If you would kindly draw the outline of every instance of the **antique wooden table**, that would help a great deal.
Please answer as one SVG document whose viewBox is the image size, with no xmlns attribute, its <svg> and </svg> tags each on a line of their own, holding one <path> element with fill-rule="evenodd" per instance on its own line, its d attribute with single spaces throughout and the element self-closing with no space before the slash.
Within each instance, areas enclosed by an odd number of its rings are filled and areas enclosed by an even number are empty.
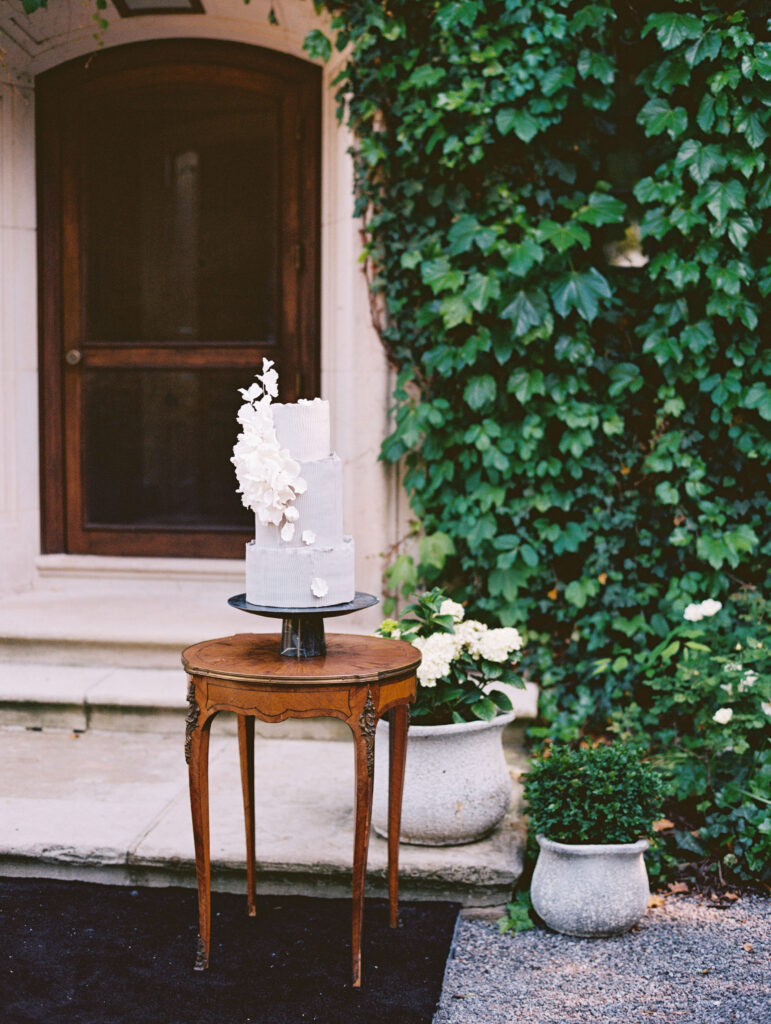
<svg viewBox="0 0 771 1024">
<path fill-rule="evenodd" d="M 185 752 L 188 767 L 198 886 L 199 936 L 195 970 L 208 968 L 211 926 L 209 807 L 208 802 L 208 753 L 211 722 L 219 710 L 236 712 L 246 833 L 248 912 L 254 916 L 255 912 L 254 717 L 269 723 L 291 718 L 330 716 L 344 720 L 352 730 L 355 752 L 355 824 L 353 862 L 352 957 L 353 986 L 361 983 L 361 938 L 365 877 L 372 807 L 375 729 L 378 719 L 388 711 L 390 715 L 388 877 L 390 926 L 396 928 L 398 907 L 398 845 L 408 722 L 408 704 L 414 699 L 420 651 L 404 641 L 355 635 L 327 634 L 325 655 L 306 659 L 290 658 L 280 655 L 278 634 L 243 634 L 201 642 L 186 649 L 181 657 L 189 678 Z"/>
</svg>

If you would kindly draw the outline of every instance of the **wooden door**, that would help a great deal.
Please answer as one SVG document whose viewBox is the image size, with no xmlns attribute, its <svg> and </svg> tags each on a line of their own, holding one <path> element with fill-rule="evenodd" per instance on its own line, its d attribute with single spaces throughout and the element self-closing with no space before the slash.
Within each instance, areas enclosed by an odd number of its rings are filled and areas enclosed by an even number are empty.
<svg viewBox="0 0 771 1024">
<path fill-rule="evenodd" d="M 40 250 L 43 550 L 101 554 L 243 557 L 243 543 L 253 531 L 251 514 L 241 506 L 230 456 L 237 432 L 238 387 L 247 387 L 265 355 L 277 363 L 283 402 L 318 395 L 319 363 L 318 263 L 320 70 L 299 60 L 239 44 L 178 40 L 123 46 L 80 59 L 41 75 L 37 83 Z"/>
</svg>

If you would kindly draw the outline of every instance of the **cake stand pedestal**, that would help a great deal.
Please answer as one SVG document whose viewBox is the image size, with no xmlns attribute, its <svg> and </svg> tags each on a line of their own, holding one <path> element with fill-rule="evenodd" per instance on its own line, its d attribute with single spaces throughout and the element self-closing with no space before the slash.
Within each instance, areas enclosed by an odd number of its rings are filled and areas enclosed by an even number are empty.
<svg viewBox="0 0 771 1024">
<path fill-rule="evenodd" d="M 230 605 L 241 610 L 266 617 L 282 619 L 282 629 L 280 645 L 280 655 L 291 658 L 312 658 L 326 654 L 324 618 L 346 615 L 372 606 L 378 603 L 378 598 L 372 595 L 356 591 L 353 601 L 341 604 L 322 607 L 300 608 L 282 608 L 255 605 L 248 602 L 245 594 L 234 595 L 227 600 Z"/>
</svg>

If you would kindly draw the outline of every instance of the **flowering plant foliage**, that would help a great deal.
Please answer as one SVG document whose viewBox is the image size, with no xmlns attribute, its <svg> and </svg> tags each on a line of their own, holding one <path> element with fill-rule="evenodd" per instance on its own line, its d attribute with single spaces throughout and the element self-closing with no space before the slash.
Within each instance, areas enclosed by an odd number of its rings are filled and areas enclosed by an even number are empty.
<svg viewBox="0 0 771 1024">
<path fill-rule="evenodd" d="M 513 667 L 522 646 L 522 638 L 515 628 L 490 628 L 476 620 L 464 620 L 465 612 L 463 606 L 447 598 L 441 589 L 435 588 L 419 597 L 405 608 L 399 620 L 386 619 L 376 631 L 382 636 L 407 640 L 421 651 L 423 659 L 418 671 L 417 694 L 411 717 L 415 724 L 436 725 L 478 720 L 489 720 L 512 709 L 510 691 L 512 687 L 525 687 Z"/>
<path fill-rule="evenodd" d="M 263 359 L 262 373 L 256 375 L 256 381 L 246 389 L 239 389 L 244 400 L 237 417 L 242 430 L 234 447 L 232 461 L 234 465 L 244 506 L 253 510 L 261 524 L 282 525 L 280 537 L 287 542 L 292 539 L 298 514 L 293 504 L 297 496 L 306 490 L 306 483 L 300 474 L 300 465 L 291 456 L 288 450 L 280 446 L 274 427 L 271 403 L 278 395 L 278 375 L 271 360 Z"/>
<path fill-rule="evenodd" d="M 646 740 L 649 751 L 664 771 L 668 781 L 667 827 L 660 833 L 662 869 L 690 862 L 690 873 L 715 873 L 726 882 L 730 878 L 771 882 L 771 629 L 766 601 L 752 591 L 733 596 L 726 604 L 710 599 L 686 606 L 682 621 L 652 650 L 639 653 L 636 658 L 643 680 L 632 701 L 612 713 L 612 728 L 621 735 Z M 597 663 L 597 671 L 612 673 L 614 668 L 606 660 Z"/>
</svg>

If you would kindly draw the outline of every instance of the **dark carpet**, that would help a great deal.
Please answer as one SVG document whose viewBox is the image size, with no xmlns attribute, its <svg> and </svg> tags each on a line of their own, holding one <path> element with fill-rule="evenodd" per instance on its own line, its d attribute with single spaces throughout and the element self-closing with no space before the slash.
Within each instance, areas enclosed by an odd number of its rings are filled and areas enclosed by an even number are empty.
<svg viewBox="0 0 771 1024">
<path fill-rule="evenodd" d="M 260 897 L 255 918 L 248 918 L 245 897 L 214 893 L 211 967 L 205 972 L 193 972 L 197 927 L 196 893 L 189 889 L 139 889 L 47 880 L 0 879 L 0 1021 L 4 1024 L 272 1024 L 430 1024 L 439 998 L 459 908 L 449 903 L 404 903 L 400 908 L 401 928 L 390 930 L 385 901 L 366 901 L 364 922 L 362 988 L 357 991 L 350 986 L 350 901 L 286 897 Z"/>
</svg>

